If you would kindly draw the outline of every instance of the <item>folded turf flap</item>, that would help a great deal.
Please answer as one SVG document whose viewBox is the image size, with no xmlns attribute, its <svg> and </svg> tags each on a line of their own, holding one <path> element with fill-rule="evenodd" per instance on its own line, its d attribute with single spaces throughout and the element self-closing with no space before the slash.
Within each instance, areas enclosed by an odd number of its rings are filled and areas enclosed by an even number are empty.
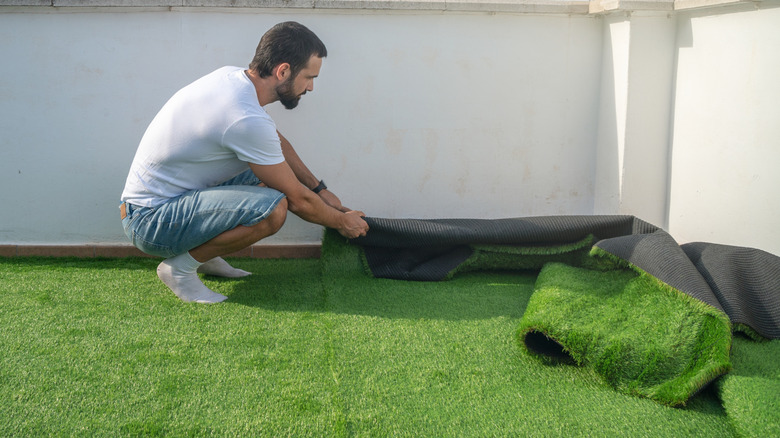
<svg viewBox="0 0 780 438">
<path fill-rule="evenodd" d="M 668 285 L 726 313 L 736 329 L 744 332 L 755 338 L 780 339 L 780 257 L 757 249 L 709 243 L 698 242 L 680 245 L 665 231 L 658 230 L 652 233 L 622 236 L 600 241 L 595 244 L 594 255 L 610 255 L 626 266 L 632 266 L 657 278 Z"/>
<path fill-rule="evenodd" d="M 730 369 L 729 352 L 731 339 L 729 322 L 724 314 L 668 287 L 651 276 L 628 269 L 597 271 L 574 267 L 558 263 L 550 263 L 541 270 L 532 296 L 520 324 L 518 335 L 520 343 L 532 354 L 558 356 L 563 352 L 579 364 L 591 367 L 616 389 L 626 393 L 647 397 L 670 406 L 682 405 L 695 393 Z"/>
<path fill-rule="evenodd" d="M 516 254 L 519 268 L 540 269 L 545 251 L 551 258 L 568 253 L 564 257 L 568 260 L 576 256 L 570 248 L 574 245 L 579 250 L 583 243 L 601 239 L 639 232 L 652 232 L 658 228 L 631 216 L 548 216 L 500 219 L 403 219 L 365 218 L 371 229 L 366 236 L 351 240 L 355 244 L 362 246 L 367 266 L 375 277 L 423 281 L 436 281 L 448 278 L 466 261 L 473 262 L 473 251 L 476 247 L 479 256 L 488 253 L 497 254 L 510 247 L 532 248 L 535 254 L 526 253 L 522 250 Z"/>
<path fill-rule="evenodd" d="M 657 230 L 653 233 L 628 235 L 603 240 L 596 243 L 594 246 L 623 261 L 626 266 L 633 266 L 655 277 L 666 284 L 687 294 L 722 311 L 721 305 L 709 285 L 686 254 L 672 236 L 662 230 Z M 593 253 L 599 256 L 599 251 Z"/>
<path fill-rule="evenodd" d="M 714 295 L 735 326 L 755 338 L 753 330 L 763 337 L 773 339 L 780 339 L 780 257 L 757 249 L 709 243 L 695 242 L 682 245 L 683 250 L 708 284 Z"/>
</svg>

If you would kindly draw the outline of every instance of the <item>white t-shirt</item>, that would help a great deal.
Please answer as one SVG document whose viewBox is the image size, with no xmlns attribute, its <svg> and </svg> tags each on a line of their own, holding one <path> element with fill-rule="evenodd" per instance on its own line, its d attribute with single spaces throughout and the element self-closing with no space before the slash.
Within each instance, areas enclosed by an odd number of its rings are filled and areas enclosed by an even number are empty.
<svg viewBox="0 0 780 438">
<path fill-rule="evenodd" d="M 222 67 L 178 91 L 163 107 L 150 124 L 142 138 L 129 172 L 121 199 L 139 206 L 154 207 L 188 191 L 216 186 L 248 169 L 248 164 L 273 165 L 284 161 L 275 123 L 259 104 L 254 86 L 241 67 Z"/>
</svg>

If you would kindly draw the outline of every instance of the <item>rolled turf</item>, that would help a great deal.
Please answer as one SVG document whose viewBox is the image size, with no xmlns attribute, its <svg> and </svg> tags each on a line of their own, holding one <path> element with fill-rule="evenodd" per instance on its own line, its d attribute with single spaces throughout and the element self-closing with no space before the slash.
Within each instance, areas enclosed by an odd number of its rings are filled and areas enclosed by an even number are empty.
<svg viewBox="0 0 780 438">
<path fill-rule="evenodd" d="M 725 314 L 661 283 L 651 276 L 639 274 L 629 269 L 606 271 L 589 270 L 558 263 L 548 263 L 541 271 L 537 279 L 535 289 L 521 322 L 519 332 L 520 344 L 541 355 L 560 347 L 577 364 L 591 367 L 616 389 L 627 393 L 646 397 L 671 406 L 683 405 L 693 395 L 715 379 L 731 369 L 729 358 L 731 339 L 730 324 Z"/>
</svg>

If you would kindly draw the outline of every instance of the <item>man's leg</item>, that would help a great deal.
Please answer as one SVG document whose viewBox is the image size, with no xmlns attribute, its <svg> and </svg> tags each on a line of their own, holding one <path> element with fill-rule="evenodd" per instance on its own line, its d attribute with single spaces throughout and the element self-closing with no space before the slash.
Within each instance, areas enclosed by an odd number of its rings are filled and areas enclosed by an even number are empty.
<svg viewBox="0 0 780 438">
<path fill-rule="evenodd" d="M 203 263 L 215 258 L 235 252 L 245 248 L 255 243 L 264 238 L 272 235 L 279 231 L 285 222 L 287 211 L 287 199 L 282 199 L 277 206 L 269 215 L 267 218 L 253 226 L 244 226 L 240 225 L 219 235 L 205 243 L 189 251 L 193 258 Z"/>
<path fill-rule="evenodd" d="M 278 231 L 286 220 L 287 202 L 282 193 L 266 187 L 259 186 L 259 180 L 248 170 L 242 174 L 216 187 L 188 192 L 163 204 L 153 207 L 135 207 L 123 221 L 124 230 L 135 246 L 148 254 L 167 257 L 158 267 L 158 276 L 181 300 L 209 303 L 223 301 L 225 297 L 206 288 L 197 275 L 198 269 L 207 274 L 235 277 L 250 274 L 231 267 L 218 256 L 240 250 Z"/>
<path fill-rule="evenodd" d="M 239 278 L 251 275 L 251 272 L 246 271 L 232 267 L 223 259 L 219 255 L 205 262 L 199 267 L 197 272 L 202 274 L 230 278 Z M 248 170 L 221 184 L 223 186 L 250 186 L 267 187 L 254 174 L 251 170 Z"/>
<path fill-rule="evenodd" d="M 210 263 L 214 274 L 226 273 L 231 276 L 229 270 L 233 270 L 220 256 L 232 253 L 247 247 L 266 237 L 275 234 L 282 226 L 286 220 L 287 208 L 287 199 L 282 199 L 276 207 L 265 219 L 251 226 L 240 225 L 222 233 L 203 244 L 189 251 L 174 257 L 164 260 L 157 268 L 158 277 L 183 301 L 205 303 L 216 303 L 224 301 L 227 297 L 210 290 L 202 283 L 197 275 L 197 269 L 206 263 Z"/>
</svg>

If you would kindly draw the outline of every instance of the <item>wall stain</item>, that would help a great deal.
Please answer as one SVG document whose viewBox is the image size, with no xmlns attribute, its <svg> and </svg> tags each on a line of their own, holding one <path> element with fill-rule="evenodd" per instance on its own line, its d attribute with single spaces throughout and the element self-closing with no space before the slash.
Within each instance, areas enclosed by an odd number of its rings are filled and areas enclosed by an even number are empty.
<svg viewBox="0 0 780 438">
<path fill-rule="evenodd" d="M 422 192 L 428 181 L 432 178 L 433 174 L 434 163 L 435 163 L 438 153 L 439 144 L 437 132 L 433 129 L 423 129 L 423 143 L 425 150 L 424 169 L 422 177 L 417 191 Z"/>
<path fill-rule="evenodd" d="M 403 144 L 403 136 L 404 132 L 403 130 L 391 129 L 388 133 L 385 141 L 386 147 L 388 151 L 391 155 L 399 155 L 401 152 Z"/>
</svg>

